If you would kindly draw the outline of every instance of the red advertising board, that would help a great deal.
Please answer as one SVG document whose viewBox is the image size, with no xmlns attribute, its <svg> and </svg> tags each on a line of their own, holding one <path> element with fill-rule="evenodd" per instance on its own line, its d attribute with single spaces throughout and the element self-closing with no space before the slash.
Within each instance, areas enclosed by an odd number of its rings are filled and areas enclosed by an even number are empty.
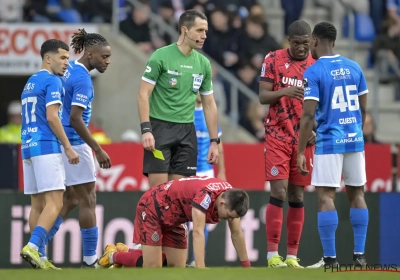
<svg viewBox="0 0 400 280">
<path fill-rule="evenodd" d="M 117 143 L 103 146 L 111 158 L 113 166 L 109 169 L 101 169 L 97 166 L 96 172 L 97 176 L 96 186 L 98 191 L 143 191 L 149 189 L 149 183 L 147 178 L 142 173 L 143 149 L 140 144 L 126 143 Z M 264 159 L 264 148 L 263 144 L 236 144 L 224 143 L 225 157 L 225 162 L 227 174 L 227 179 L 234 187 L 249 190 L 269 190 L 269 184 L 265 182 Z M 375 192 L 392 192 L 392 157 L 390 145 L 382 145 L 366 144 L 365 150 L 366 158 L 366 166 L 367 178 L 366 191 Z M 20 189 L 23 191 L 22 168 L 20 163 Z M 314 191 L 314 187 L 307 186 L 306 191 Z M 344 185 L 340 190 L 344 191 Z"/>
</svg>

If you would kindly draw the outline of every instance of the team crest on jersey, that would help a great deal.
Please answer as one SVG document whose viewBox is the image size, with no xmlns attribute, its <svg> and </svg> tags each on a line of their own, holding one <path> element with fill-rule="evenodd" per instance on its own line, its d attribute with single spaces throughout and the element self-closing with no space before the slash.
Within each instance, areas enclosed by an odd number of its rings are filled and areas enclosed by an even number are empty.
<svg viewBox="0 0 400 280">
<path fill-rule="evenodd" d="M 304 88 L 308 87 L 308 79 L 306 78 L 303 79 L 303 84 Z"/>
<path fill-rule="evenodd" d="M 177 79 L 176 78 L 172 78 L 169 80 L 169 84 L 172 86 L 175 86 L 177 83 Z"/>
<path fill-rule="evenodd" d="M 202 206 L 206 211 L 209 207 L 211 202 L 211 197 L 207 194 L 204 198 L 200 204 L 200 206 Z"/>
<path fill-rule="evenodd" d="M 157 232 L 154 232 L 152 236 L 151 235 L 151 239 L 155 242 L 159 241 L 159 236 Z"/>
<path fill-rule="evenodd" d="M 272 176 L 276 176 L 280 173 L 279 172 L 276 166 L 274 166 L 272 167 L 270 172 Z"/>
</svg>

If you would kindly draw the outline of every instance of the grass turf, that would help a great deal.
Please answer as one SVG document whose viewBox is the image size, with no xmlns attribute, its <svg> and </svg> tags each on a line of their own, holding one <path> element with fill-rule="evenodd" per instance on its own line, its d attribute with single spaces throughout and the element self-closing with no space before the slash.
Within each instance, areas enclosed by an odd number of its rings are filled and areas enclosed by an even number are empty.
<svg viewBox="0 0 400 280">
<path fill-rule="evenodd" d="M 25 269 L 4 269 L 0 270 L 0 279 L 9 280 L 30 280 L 34 279 L 47 280 L 110 280 L 115 279 L 120 280 L 127 279 L 150 280 L 158 279 L 167 280 L 202 280 L 214 278 L 218 280 L 255 280 L 268 279 L 273 280 L 286 279 L 293 280 L 327 279 L 365 280 L 374 279 L 384 280 L 385 279 L 400 279 L 400 272 L 354 272 L 348 273 L 328 272 L 324 272 L 324 269 L 279 269 L 257 268 L 248 269 L 238 268 L 213 268 L 201 270 L 199 269 L 175 269 L 171 268 L 157 269 L 133 269 L 125 268 L 121 269 L 64 269 L 61 271 L 52 271 Z"/>
</svg>

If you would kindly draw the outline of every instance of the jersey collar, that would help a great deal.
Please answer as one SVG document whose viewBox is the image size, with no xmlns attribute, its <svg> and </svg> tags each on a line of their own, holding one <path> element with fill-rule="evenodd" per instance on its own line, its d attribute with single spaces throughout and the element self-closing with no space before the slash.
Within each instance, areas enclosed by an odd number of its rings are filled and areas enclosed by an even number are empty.
<svg viewBox="0 0 400 280">
<path fill-rule="evenodd" d="M 341 55 L 337 54 L 336 55 L 330 56 L 321 56 L 320 59 L 322 58 L 326 58 L 330 59 L 339 57 Z"/>
<path fill-rule="evenodd" d="M 84 68 L 87 72 L 88 74 L 89 72 L 89 70 L 81 63 L 77 60 L 75 60 L 74 63 L 76 65 L 78 65 Z"/>
</svg>

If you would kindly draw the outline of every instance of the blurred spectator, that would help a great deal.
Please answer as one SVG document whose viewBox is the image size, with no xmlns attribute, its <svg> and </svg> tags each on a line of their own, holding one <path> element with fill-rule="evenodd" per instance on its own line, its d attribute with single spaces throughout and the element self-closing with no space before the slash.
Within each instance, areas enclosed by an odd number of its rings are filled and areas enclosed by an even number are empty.
<svg viewBox="0 0 400 280">
<path fill-rule="evenodd" d="M 288 29 L 289 27 L 294 21 L 299 20 L 303 9 L 304 4 L 304 0 L 298 0 L 294 1 L 290 0 L 281 0 L 281 6 L 285 13 L 284 22 L 284 34 L 286 38 L 288 34 Z M 333 2 L 335 0 L 328 0 Z"/>
<path fill-rule="evenodd" d="M 226 68 L 234 71 L 239 62 L 241 50 L 239 50 L 239 42 L 241 38 L 241 32 L 238 32 L 232 28 L 229 24 L 229 19 L 225 11 L 221 10 L 216 10 L 211 13 L 209 21 L 209 31 L 207 34 L 207 39 L 205 42 L 203 50 L 215 60 L 220 64 Z"/>
<path fill-rule="evenodd" d="M 112 19 L 112 14 L 113 0 L 75 0 L 79 2 L 79 8 L 84 17 L 85 22 L 100 23 L 111 23 Z M 127 0 L 119 0 L 119 5 L 120 9 L 119 16 L 119 20 L 123 20 L 127 18 L 126 5 L 127 7 Z"/>
<path fill-rule="evenodd" d="M 221 81 L 216 68 L 212 63 L 212 72 L 213 92 L 214 98 L 216 102 L 218 109 L 219 112 L 226 112 L 227 106 L 227 96 L 224 87 L 223 83 Z"/>
<path fill-rule="evenodd" d="M 241 48 L 243 51 L 243 58 L 252 62 L 253 66 L 257 69 L 261 69 L 264 58 L 267 53 L 274 51 L 281 48 L 273 36 L 269 35 L 267 29 L 267 24 L 262 17 L 247 17 L 245 25 L 245 35 L 241 42 L 243 44 Z"/>
<path fill-rule="evenodd" d="M 248 16 L 251 17 L 265 17 L 265 13 L 264 9 L 260 4 L 256 3 L 256 4 L 250 6 L 249 8 L 249 12 Z"/>
<path fill-rule="evenodd" d="M 258 78 L 258 71 L 256 67 L 249 61 L 242 61 L 239 67 L 237 72 L 237 76 L 248 88 L 254 92 L 258 92 L 259 87 Z M 244 121 L 242 120 L 247 118 L 249 106 L 249 102 L 250 102 L 249 98 L 239 92 L 239 120 Z M 228 101 L 231 97 L 229 93 L 229 96 Z"/>
<path fill-rule="evenodd" d="M 22 117 L 22 106 L 20 101 L 15 100 L 10 103 L 7 110 L 9 123 L 4 126 L 0 128 L 0 143 L 4 143 L 17 144 L 21 143 L 21 139 Z"/>
<path fill-rule="evenodd" d="M 48 13 L 46 8 L 47 2 L 49 0 L 26 0 L 23 8 L 24 20 L 24 21 L 29 22 L 46 23 L 57 20 L 57 18 L 53 16 Z"/>
<path fill-rule="evenodd" d="M 174 16 L 175 12 L 171 2 L 169 1 L 164 1 L 159 5 L 158 9 L 158 13 L 164 21 L 176 30 L 178 29 L 178 23 Z M 153 43 L 155 48 L 157 49 L 170 44 L 173 43 L 173 38 L 170 36 L 168 32 L 166 32 L 161 28 L 159 26 L 155 25 L 156 26 L 151 26 L 151 30 L 153 34 Z"/>
<path fill-rule="evenodd" d="M 58 19 L 58 21 L 59 21 L 67 23 L 80 23 L 82 22 L 82 18 L 80 13 L 75 9 L 77 2 L 73 0 L 48 0 L 46 9 L 48 13 Z"/>
<path fill-rule="evenodd" d="M 136 43 L 140 50 L 148 54 L 149 54 L 153 51 L 153 47 L 151 38 L 150 19 L 150 6 L 147 3 L 143 9 L 132 7 L 131 16 L 124 20 L 120 22 L 120 31 L 123 33 Z"/>
<path fill-rule="evenodd" d="M 22 10 L 25 0 L 0 0 L 0 22 L 5 22 L 10 23 L 21 22 L 23 19 L 23 12 L 22 14 L 23 8 Z"/>
<path fill-rule="evenodd" d="M 249 133 L 256 137 L 260 142 L 264 142 L 264 135 L 265 131 L 264 124 L 264 118 L 267 113 L 266 108 L 266 107 L 257 102 L 250 102 L 248 108 L 247 106 L 246 115 L 247 118 L 243 118 L 239 123 L 242 127 L 246 129 Z"/>
<path fill-rule="evenodd" d="M 363 129 L 363 135 L 365 143 L 380 143 L 380 142 L 376 140 L 375 135 L 376 128 L 375 123 L 373 119 L 373 117 L 371 113 L 367 113 L 365 119 L 365 121 Z"/>
<path fill-rule="evenodd" d="M 199 10 L 200 11 L 206 14 L 207 17 L 209 17 L 211 13 L 212 12 L 216 9 L 216 5 L 214 1 L 206 0 L 193 0 L 189 2 L 185 7 L 186 10 L 193 9 Z"/>
<path fill-rule="evenodd" d="M 351 11 L 356 13 L 369 15 L 369 0 L 339 0 L 335 1 L 329 0 L 316 0 L 317 4 L 326 8 L 330 12 L 330 16 L 332 23 L 336 26 L 343 26 L 344 18 L 348 12 L 347 9 Z M 342 28 L 337 28 L 338 37 L 342 37 Z"/>
<path fill-rule="evenodd" d="M 389 17 L 394 20 L 396 28 L 399 29 L 400 27 L 400 0 L 387 0 L 386 5 Z"/>
<path fill-rule="evenodd" d="M 378 63 L 381 81 L 382 82 L 389 82 L 393 78 L 397 79 L 397 76 L 392 74 L 397 72 L 400 76 L 399 62 L 400 58 L 400 27 L 393 18 L 389 16 L 383 21 L 381 30 L 376 38 L 373 43 L 372 48 L 372 52 L 374 60 Z"/>
</svg>

